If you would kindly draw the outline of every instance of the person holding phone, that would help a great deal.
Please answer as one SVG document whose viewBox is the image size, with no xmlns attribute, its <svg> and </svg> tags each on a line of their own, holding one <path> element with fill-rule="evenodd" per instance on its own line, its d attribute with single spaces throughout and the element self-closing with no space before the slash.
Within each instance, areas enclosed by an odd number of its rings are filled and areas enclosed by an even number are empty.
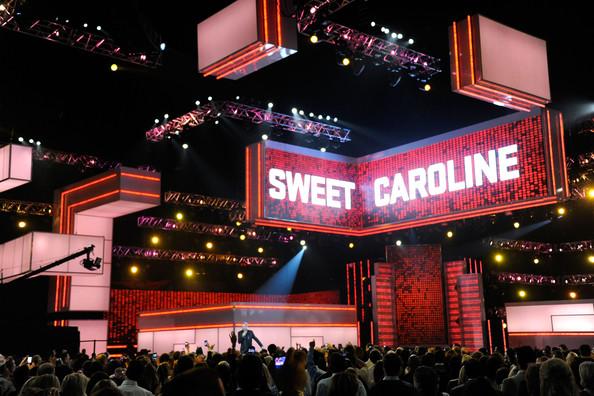
<svg viewBox="0 0 594 396">
<path fill-rule="evenodd" d="M 252 343 L 254 341 L 262 348 L 263 346 L 262 342 L 257 338 L 253 331 L 248 328 L 248 323 L 244 321 L 242 328 L 238 334 L 238 341 L 240 345 L 240 353 L 245 354 L 249 352 L 250 348 L 253 348 Z M 255 349 L 252 350 L 255 352 Z"/>
</svg>

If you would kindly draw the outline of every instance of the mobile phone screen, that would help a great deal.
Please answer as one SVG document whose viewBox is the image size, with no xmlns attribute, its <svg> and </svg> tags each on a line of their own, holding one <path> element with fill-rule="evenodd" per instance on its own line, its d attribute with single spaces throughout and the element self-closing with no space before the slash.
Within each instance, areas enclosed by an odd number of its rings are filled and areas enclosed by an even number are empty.
<svg viewBox="0 0 594 396">
<path fill-rule="evenodd" d="M 32 356 L 28 357 L 27 362 L 29 364 L 33 363 L 32 362 L 32 357 L 30 357 Z"/>
<path fill-rule="evenodd" d="M 284 357 L 276 357 L 275 360 L 275 365 L 276 367 L 280 367 L 284 365 L 286 357 L 282 356 Z"/>
<path fill-rule="evenodd" d="M 248 353 L 255 353 L 255 348 L 253 347 L 249 347 L 248 349 Z"/>
</svg>

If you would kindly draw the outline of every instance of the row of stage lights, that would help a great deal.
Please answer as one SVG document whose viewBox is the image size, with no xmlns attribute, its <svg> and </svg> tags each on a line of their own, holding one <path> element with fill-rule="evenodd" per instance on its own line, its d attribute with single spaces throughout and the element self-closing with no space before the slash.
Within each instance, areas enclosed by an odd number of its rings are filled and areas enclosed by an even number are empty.
<svg viewBox="0 0 594 396">
<path fill-rule="evenodd" d="M 528 297 L 528 295 L 527 291 L 523 289 L 519 289 L 517 292 L 518 297 L 519 297 L 522 299 L 524 299 Z M 573 291 L 569 291 L 568 293 L 568 297 L 571 299 L 577 299 L 578 297 L 578 296 L 577 292 Z"/>
<path fill-rule="evenodd" d="M 501 264 L 505 262 L 505 256 L 501 253 L 496 253 L 493 255 L 493 259 L 497 264 Z M 586 257 L 586 261 L 591 264 L 594 264 L 594 254 L 590 254 Z M 540 259 L 538 257 L 534 257 L 532 261 L 534 265 L 535 264 L 539 264 L 540 263 Z"/>
<path fill-rule="evenodd" d="M 199 273 L 195 271 L 195 269 L 191 267 L 186 267 L 183 272 L 185 277 L 188 278 L 193 278 L 198 275 L 199 275 Z M 129 266 L 129 271 L 131 275 L 136 276 L 140 274 L 140 266 L 136 264 L 133 264 Z M 244 279 L 244 275 L 241 271 L 236 273 L 236 278 L 240 280 Z"/>
<path fill-rule="evenodd" d="M 27 142 L 32 145 L 39 146 L 41 145 L 41 141 L 30 138 L 27 140 L 23 137 L 22 136 L 17 139 L 19 143 L 25 144 L 25 142 Z"/>
<path fill-rule="evenodd" d="M 385 34 L 390 38 L 396 40 L 402 40 L 404 37 L 402 33 L 391 32 L 390 29 L 382 26 L 380 30 L 381 30 L 381 32 Z M 405 42 L 412 46 L 415 42 L 413 38 L 410 38 Z M 371 27 L 376 27 L 377 25 L 375 21 L 371 21 L 370 24 Z"/>
</svg>

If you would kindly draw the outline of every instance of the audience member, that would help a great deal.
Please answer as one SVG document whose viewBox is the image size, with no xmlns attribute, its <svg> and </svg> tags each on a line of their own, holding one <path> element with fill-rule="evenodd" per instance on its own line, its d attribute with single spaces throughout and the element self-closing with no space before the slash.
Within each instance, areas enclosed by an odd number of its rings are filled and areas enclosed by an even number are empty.
<svg viewBox="0 0 594 396">
<path fill-rule="evenodd" d="M 580 384 L 582 388 L 581 393 L 580 391 L 580 396 L 594 396 L 594 362 L 588 361 L 584 361 L 579 366 L 579 372 Z"/>
<path fill-rule="evenodd" d="M 384 357 L 383 364 L 385 375 L 372 389 L 371 395 L 376 396 L 386 396 L 390 395 L 409 396 L 413 396 L 413 389 L 411 384 L 400 379 L 399 376 L 401 372 L 401 361 L 399 356 L 395 353 L 388 352 Z"/>
<path fill-rule="evenodd" d="M 540 371 L 540 392 L 541 396 L 576 396 L 578 393 L 577 387 L 569 365 L 562 360 L 554 358 L 552 358 L 541 364 Z"/>
<path fill-rule="evenodd" d="M 85 391 L 88 384 L 89 379 L 81 373 L 72 373 L 65 376 L 62 382 L 61 389 L 61 396 L 84 396 L 86 395 Z"/>
</svg>

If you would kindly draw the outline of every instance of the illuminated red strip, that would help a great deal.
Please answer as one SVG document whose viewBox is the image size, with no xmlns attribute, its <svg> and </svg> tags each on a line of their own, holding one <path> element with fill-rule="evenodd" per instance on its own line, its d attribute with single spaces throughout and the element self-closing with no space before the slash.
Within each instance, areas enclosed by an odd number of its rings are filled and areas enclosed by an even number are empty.
<svg viewBox="0 0 594 396">
<path fill-rule="evenodd" d="M 107 345 L 106 348 L 109 349 L 120 349 L 127 348 L 127 345 Z"/>
<path fill-rule="evenodd" d="M 149 176 L 141 175 L 125 172 L 120 172 L 121 176 L 128 177 L 145 180 L 160 182 L 160 178 L 158 177 Z"/>
<path fill-rule="evenodd" d="M 245 64 L 242 64 L 222 74 L 217 75 L 216 80 L 221 79 L 230 74 L 238 70 L 248 66 L 250 64 L 255 64 L 261 59 L 270 55 L 271 55 L 279 49 L 275 47 L 272 47 L 267 50 L 261 55 L 255 58 L 249 62 Z"/>
<path fill-rule="evenodd" d="M 254 328 L 255 327 L 355 327 L 356 325 L 352 323 L 250 323 L 250 327 Z M 200 329 L 216 328 L 233 327 L 233 323 L 221 323 L 223 324 L 209 325 L 194 325 L 174 327 L 164 327 L 139 329 L 139 332 L 151 332 L 168 331 L 177 330 Z"/>
<path fill-rule="evenodd" d="M 501 322 L 502 328 L 503 343 L 503 347 L 504 353 L 507 349 L 506 335 L 505 333 L 504 322 L 502 318 Z"/>
<path fill-rule="evenodd" d="M 533 335 L 542 336 L 554 336 L 558 335 L 569 336 L 594 336 L 594 332 L 512 332 L 508 333 L 510 337 L 513 336 L 535 336 Z"/>
<path fill-rule="evenodd" d="M 352 267 L 353 271 L 353 283 L 354 301 L 354 306 L 357 307 L 358 307 L 358 305 L 357 300 L 358 302 L 357 296 L 356 277 L 356 263 L 353 263 Z"/>
<path fill-rule="evenodd" d="M 268 29 L 267 8 L 268 7 L 267 0 L 263 0 L 263 13 L 264 25 L 265 43 L 267 43 L 269 42 L 268 37 L 269 37 L 268 33 Z"/>
<path fill-rule="evenodd" d="M 260 217 L 262 216 L 263 199 L 262 198 L 262 172 L 261 167 L 262 159 L 261 148 L 262 146 L 260 142 L 257 145 L 257 216 Z"/>
<path fill-rule="evenodd" d="M 527 98 L 521 97 L 514 91 L 508 91 L 504 88 L 498 86 L 487 82 L 480 81 L 475 85 L 471 88 L 492 92 L 495 94 L 494 98 L 500 98 L 503 94 L 507 93 L 514 98 L 519 101 L 526 102 L 534 105 L 540 107 L 544 107 L 544 103 L 536 101 L 532 98 Z M 484 85 L 494 85 L 495 89 L 488 87 Z M 506 103 L 506 105 L 511 105 L 511 103 Z"/>
<path fill-rule="evenodd" d="M 561 155 L 563 167 L 563 173 L 565 189 L 565 195 L 569 194 L 568 174 L 567 171 L 567 163 L 565 160 L 565 153 L 564 132 L 564 128 L 563 117 L 562 113 L 559 113 L 560 138 L 562 147 L 561 150 Z"/>
<path fill-rule="evenodd" d="M 276 0 L 277 23 L 277 25 L 278 46 L 281 47 L 282 43 L 282 37 L 281 20 L 280 1 L 281 0 Z"/>
<path fill-rule="evenodd" d="M 262 46 L 260 42 L 256 42 L 251 44 L 243 49 L 220 60 L 214 64 L 202 69 L 202 73 L 206 76 L 211 74 L 218 70 L 219 70 L 228 65 L 237 61 L 237 60 L 253 50 L 256 47 Z"/>
<path fill-rule="evenodd" d="M 361 345 L 360 328 L 360 323 L 361 322 L 357 321 L 357 335 L 358 345 Z"/>
<path fill-rule="evenodd" d="M 372 321 L 370 321 L 370 328 L 371 332 L 370 330 L 371 338 L 371 344 L 374 344 L 374 322 Z"/>
<path fill-rule="evenodd" d="M 482 260 L 479 260 L 479 272 L 481 273 L 483 272 L 482 267 Z"/>
<path fill-rule="evenodd" d="M 543 100 L 536 96 L 532 95 L 507 87 L 496 84 L 486 80 L 482 80 L 476 83 L 485 89 L 489 86 L 494 88 L 492 91 L 500 94 L 505 93 L 519 100 L 525 101 L 540 107 L 544 107 L 547 102 Z"/>
<path fill-rule="evenodd" d="M 140 191 L 126 190 L 122 189 L 118 191 L 122 192 L 120 193 L 132 195 L 143 196 L 154 198 L 160 198 L 160 194 L 153 193 L 139 192 Z"/>
<path fill-rule="evenodd" d="M 454 22 L 453 25 L 453 30 L 454 52 L 455 63 L 456 83 L 456 88 L 460 90 L 460 74 L 458 58 L 458 44 L 457 31 L 456 22 Z"/>
<path fill-rule="evenodd" d="M 251 194 L 250 187 L 251 183 L 250 154 L 250 148 L 246 146 L 246 156 L 245 154 L 246 160 L 246 204 L 245 202 L 246 208 L 246 218 L 249 219 L 251 215 L 250 210 Z"/>
<path fill-rule="evenodd" d="M 233 59 L 227 62 L 219 68 L 207 75 L 216 74 L 217 78 L 221 78 L 240 68 L 244 67 L 250 64 L 253 60 L 264 47 L 263 43 L 258 43 L 258 46 L 252 49 L 248 52 L 241 56 Z"/>
<path fill-rule="evenodd" d="M 209 307 L 193 308 L 169 311 L 151 312 L 143 313 L 139 314 L 140 317 L 159 316 L 183 313 L 196 312 L 200 312 L 235 309 L 259 309 L 282 310 L 292 310 L 315 311 L 354 311 L 356 308 L 346 307 L 328 307 L 306 306 L 269 305 L 240 305 L 229 305 Z"/>
<path fill-rule="evenodd" d="M 472 91 L 471 91 L 471 87 L 467 86 L 461 89 L 460 88 L 460 92 L 463 92 L 465 95 L 489 102 L 489 101 L 493 101 L 499 99 L 499 97 L 495 98 L 479 94 Z M 506 107 L 512 108 L 516 110 L 523 111 L 528 111 L 531 109 L 530 108 L 526 106 L 522 106 L 510 103 L 505 103 Z M 480 86 L 476 85 L 475 84 L 472 88 L 477 88 Z"/>
<path fill-rule="evenodd" d="M 546 110 L 547 128 L 547 135 L 549 146 L 550 164 L 553 188 L 553 192 L 555 195 L 556 191 L 556 181 L 554 165 L 553 149 L 552 140 L 552 133 L 550 119 L 550 112 Z"/>
<path fill-rule="evenodd" d="M 66 307 L 66 303 L 67 291 L 69 284 L 69 278 L 71 277 L 65 276 L 64 277 L 64 285 L 62 295 L 62 308 L 64 308 Z"/>
<path fill-rule="evenodd" d="M 124 355 L 120 354 L 111 354 L 110 352 L 109 357 L 112 358 L 120 358 Z"/>
<path fill-rule="evenodd" d="M 61 209 L 59 227 L 60 233 L 63 233 L 62 228 L 62 224 L 64 212 L 64 202 L 65 196 L 71 193 L 102 182 L 113 178 L 117 176 L 117 174 L 112 174 L 93 181 L 73 188 L 65 191 L 61 192 L 61 196 L 60 211 Z"/>
<path fill-rule="evenodd" d="M 472 30 L 471 19 L 470 15 L 468 16 L 467 17 L 468 33 L 469 41 L 469 56 L 470 60 L 471 78 L 471 83 L 473 84 L 475 83 L 474 66 L 474 58 L 473 60 L 474 55 L 473 51 L 472 34 Z"/>
<path fill-rule="evenodd" d="M 54 304 L 54 312 L 58 312 L 59 293 L 60 287 L 60 276 L 57 276 L 56 279 L 55 301 Z"/>
<path fill-rule="evenodd" d="M 350 305 L 350 286 L 349 267 L 349 263 L 347 263 L 346 266 L 346 283 L 347 289 L 346 287 L 347 293 L 347 305 Z"/>
</svg>

